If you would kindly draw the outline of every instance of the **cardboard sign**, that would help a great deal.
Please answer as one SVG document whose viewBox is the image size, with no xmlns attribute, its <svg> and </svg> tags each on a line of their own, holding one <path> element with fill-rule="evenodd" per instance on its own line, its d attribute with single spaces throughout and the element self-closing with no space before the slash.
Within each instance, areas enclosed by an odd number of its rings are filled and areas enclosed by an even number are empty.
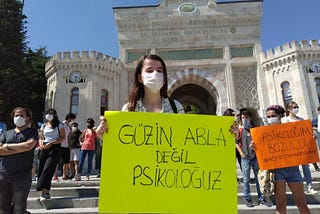
<svg viewBox="0 0 320 214">
<path fill-rule="evenodd" d="M 250 130 L 254 142 L 256 146 L 256 153 L 260 169 L 264 170 L 280 168 L 292 166 L 296 166 L 310 163 L 319 162 L 319 158 L 317 146 L 314 138 L 313 137 L 313 132 L 310 120 L 303 120 L 301 121 L 293 122 L 282 124 L 254 128 Z"/>
<path fill-rule="evenodd" d="M 99 200 L 99 213 L 156 213 L 189 214 L 237 213 L 237 192 L 235 162 L 235 148 L 234 137 L 228 131 L 233 121 L 234 117 L 225 117 L 197 115 L 129 112 L 111 112 L 104 112 L 108 122 L 109 132 L 104 135 Z"/>
</svg>

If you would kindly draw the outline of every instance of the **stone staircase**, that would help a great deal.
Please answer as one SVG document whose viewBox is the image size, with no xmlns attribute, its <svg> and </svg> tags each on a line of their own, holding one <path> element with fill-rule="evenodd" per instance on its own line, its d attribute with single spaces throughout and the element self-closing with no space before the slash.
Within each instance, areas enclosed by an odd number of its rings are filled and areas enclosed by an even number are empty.
<svg viewBox="0 0 320 214">
<path fill-rule="evenodd" d="M 98 200 L 100 179 L 95 177 L 97 175 L 92 175 L 89 181 L 83 181 L 61 180 L 61 176 L 59 182 L 52 182 L 52 188 L 50 192 L 51 196 L 51 199 L 45 202 L 39 202 L 39 192 L 34 191 L 36 182 L 33 182 L 29 195 L 28 202 L 28 211 L 31 213 L 48 213 L 52 214 L 59 213 L 72 214 L 87 213 L 89 214 L 98 212 Z M 258 206 L 251 208 L 246 207 L 242 191 L 242 184 L 238 182 L 238 214 L 268 214 L 274 213 L 275 206 L 270 207 Z M 320 193 L 317 194 L 306 194 L 307 202 L 312 214 L 320 214 Z M 287 187 L 287 202 L 288 204 L 287 208 L 289 214 L 299 214 L 290 191 Z M 314 181 L 313 185 L 315 189 L 320 191 L 320 172 L 314 172 L 313 170 L 312 175 Z M 253 204 L 257 204 L 258 200 L 255 185 L 251 183 L 250 188 L 251 188 Z M 238 177 L 241 177 L 241 173 L 239 169 L 237 169 L 237 173 Z M 268 200 L 275 203 L 273 195 Z M 44 209 L 45 205 L 48 209 Z"/>
</svg>

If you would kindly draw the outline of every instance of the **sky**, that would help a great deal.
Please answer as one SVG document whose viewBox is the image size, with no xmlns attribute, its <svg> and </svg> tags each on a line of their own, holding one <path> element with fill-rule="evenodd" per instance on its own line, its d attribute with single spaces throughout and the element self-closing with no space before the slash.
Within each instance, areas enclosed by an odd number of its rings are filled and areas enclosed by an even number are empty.
<svg viewBox="0 0 320 214">
<path fill-rule="evenodd" d="M 27 17 L 26 21 L 28 46 L 34 50 L 45 46 L 49 56 L 54 55 L 56 52 L 94 50 L 115 57 L 119 58 L 119 49 L 116 26 L 114 20 L 113 7 L 130 6 L 158 5 L 158 0 L 25 0 L 24 13 Z M 308 40 L 313 39 L 320 40 L 320 29 L 319 25 L 320 17 L 320 0 L 263 0 L 263 12 L 261 26 L 261 44 L 264 51 L 294 40 Z M 183 2 L 196 2 L 196 0 L 191 0 Z"/>
</svg>

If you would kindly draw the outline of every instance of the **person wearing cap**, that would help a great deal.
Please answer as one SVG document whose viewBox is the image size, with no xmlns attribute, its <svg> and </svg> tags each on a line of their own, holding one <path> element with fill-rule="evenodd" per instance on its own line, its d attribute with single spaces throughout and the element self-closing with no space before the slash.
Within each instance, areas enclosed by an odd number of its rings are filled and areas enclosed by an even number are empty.
<svg viewBox="0 0 320 214">
<path fill-rule="evenodd" d="M 300 213 L 307 214 L 311 213 L 306 203 L 306 199 L 304 193 L 302 178 L 299 170 L 299 166 L 293 166 L 291 167 L 287 167 L 275 169 L 273 170 L 275 178 L 275 192 L 276 210 L 276 214 L 286 214 L 286 185 L 287 183 L 291 191 L 297 207 L 298 207 Z M 269 125 L 281 124 L 281 119 L 284 115 L 285 111 L 283 107 L 279 105 L 272 105 L 267 108 L 266 113 L 267 120 Z"/>
</svg>

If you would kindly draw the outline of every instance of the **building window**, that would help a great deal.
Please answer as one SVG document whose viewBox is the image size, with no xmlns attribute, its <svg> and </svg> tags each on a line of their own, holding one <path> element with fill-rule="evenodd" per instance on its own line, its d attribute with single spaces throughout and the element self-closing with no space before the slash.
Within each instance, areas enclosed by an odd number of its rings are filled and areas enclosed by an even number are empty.
<svg viewBox="0 0 320 214">
<path fill-rule="evenodd" d="M 50 94 L 48 102 L 48 106 L 49 108 L 53 108 L 53 91 L 51 91 Z"/>
<path fill-rule="evenodd" d="M 223 57 L 223 52 L 222 48 L 218 48 L 214 49 L 202 49 L 174 50 L 163 50 L 157 51 L 157 55 L 158 55 L 165 60 L 192 60 L 211 59 L 222 59 Z"/>
<path fill-rule="evenodd" d="M 291 91 L 289 82 L 283 82 L 281 85 L 282 90 L 282 94 L 284 103 L 284 107 L 285 106 L 290 102 L 292 101 L 292 93 Z"/>
<path fill-rule="evenodd" d="M 318 100 L 319 104 L 320 104 L 320 78 L 315 78 L 316 88 Z"/>
<path fill-rule="evenodd" d="M 249 46 L 251 47 L 231 47 L 230 50 L 231 58 L 242 57 L 253 57 L 254 53 L 253 52 L 253 47 Z"/>
<path fill-rule="evenodd" d="M 101 100 L 100 111 L 100 115 L 104 115 L 104 112 L 108 110 L 108 91 L 106 90 L 102 90 L 101 93 Z"/>
<path fill-rule="evenodd" d="M 79 88 L 75 87 L 77 88 L 73 88 L 71 91 L 71 103 L 70 112 L 76 115 L 78 114 L 79 97 Z"/>
</svg>

